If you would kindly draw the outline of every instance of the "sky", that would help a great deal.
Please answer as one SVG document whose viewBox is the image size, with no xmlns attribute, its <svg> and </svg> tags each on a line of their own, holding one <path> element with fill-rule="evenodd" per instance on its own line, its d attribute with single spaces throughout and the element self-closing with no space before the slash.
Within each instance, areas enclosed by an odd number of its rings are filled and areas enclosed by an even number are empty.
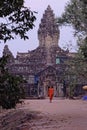
<svg viewBox="0 0 87 130">
<path fill-rule="evenodd" d="M 28 32 L 29 39 L 24 41 L 17 37 L 15 40 L 11 40 L 7 42 L 4 44 L 5 43 L 0 43 L 0 56 L 2 56 L 2 52 L 5 45 L 8 45 L 9 49 L 10 49 L 14 56 L 15 58 L 17 54 L 17 52 L 24 53 L 22 52 L 26 52 L 36 49 L 39 45 L 39 43 L 37 33 L 40 22 L 41 24 L 41 19 L 43 16 L 43 14 L 46 9 L 48 5 L 50 5 L 55 15 L 55 17 L 57 17 L 61 16 L 61 15 L 64 11 L 65 5 L 66 7 L 67 2 L 71 1 L 69 0 L 25 0 L 25 6 L 26 6 L 32 10 L 32 11 L 36 11 L 38 13 L 34 15 L 36 16 L 35 26 L 32 30 Z M 59 43 L 58 43 L 61 48 L 67 47 L 68 46 L 70 51 L 76 51 L 77 46 L 76 45 L 76 40 L 73 36 L 73 34 L 74 30 L 70 27 L 63 27 L 59 28 L 60 30 L 60 36 Z M 71 46 L 72 43 L 72 48 Z"/>
</svg>

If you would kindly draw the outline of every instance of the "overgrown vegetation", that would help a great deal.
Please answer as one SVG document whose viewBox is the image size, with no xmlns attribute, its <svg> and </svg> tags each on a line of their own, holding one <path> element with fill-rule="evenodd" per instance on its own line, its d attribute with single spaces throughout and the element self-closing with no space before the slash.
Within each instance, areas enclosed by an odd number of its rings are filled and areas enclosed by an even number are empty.
<svg viewBox="0 0 87 130">
<path fill-rule="evenodd" d="M 74 58 L 70 59 L 72 60 L 67 63 L 67 71 L 66 69 L 65 73 L 69 80 L 69 85 L 72 86 L 72 91 L 75 86 L 75 85 L 79 83 L 80 84 L 85 84 L 87 79 L 87 1 L 85 0 L 70 0 L 67 4 L 65 8 L 65 10 L 61 17 L 59 18 L 58 19 L 58 24 L 61 26 L 72 26 L 74 28 L 75 32 L 74 31 L 74 36 L 78 37 L 77 43 L 78 45 L 78 51 Z"/>
<path fill-rule="evenodd" d="M 22 78 L 20 77 L 14 76 L 10 74 L 9 73 L 6 67 L 6 65 L 8 57 L 4 57 L 4 55 L 1 59 L 0 57 L 0 106 L 2 106 L 2 108 L 8 109 L 15 108 L 16 104 L 19 103 L 20 99 L 23 99 L 24 97 L 24 89 L 22 85 L 23 81 L 24 82 Z"/>
<path fill-rule="evenodd" d="M 28 31 L 34 27 L 34 23 L 36 19 L 35 15 L 33 14 L 37 13 L 30 10 L 30 9 L 24 6 L 24 0 L 0 0 L 0 41 L 2 41 L 7 42 L 8 40 L 15 39 L 16 36 L 19 36 L 20 38 L 25 40 L 29 38 L 27 34 Z M 7 67 L 6 69 L 6 64 L 9 57 L 7 56 L 2 56 L 4 57 L 0 58 L 0 106 L 2 106 L 2 108 L 10 109 L 15 107 L 18 102 L 19 102 L 21 98 L 24 98 L 24 90 L 22 84 L 24 81 L 22 77 L 14 76 L 8 72 Z"/>
</svg>

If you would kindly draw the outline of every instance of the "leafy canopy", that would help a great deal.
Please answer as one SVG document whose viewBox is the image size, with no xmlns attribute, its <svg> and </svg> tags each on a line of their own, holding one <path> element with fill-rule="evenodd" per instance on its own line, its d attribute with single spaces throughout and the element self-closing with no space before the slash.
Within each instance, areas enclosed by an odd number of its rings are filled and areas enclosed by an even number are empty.
<svg viewBox="0 0 87 130">
<path fill-rule="evenodd" d="M 73 27 L 75 31 L 74 36 L 77 36 L 78 40 L 78 44 L 79 48 L 77 53 L 74 58 L 73 58 L 66 63 L 67 65 L 67 69 L 65 71 L 65 75 L 69 80 L 69 84 L 70 82 L 72 86 L 73 84 L 75 85 L 71 88 L 74 88 L 76 84 L 86 84 L 87 78 L 87 0 L 70 0 L 67 4 L 65 8 L 65 10 L 60 18 L 58 18 L 58 23 L 61 27 L 62 25 L 65 26 L 71 26 Z"/>
<path fill-rule="evenodd" d="M 65 8 L 65 10 L 61 17 L 58 19 L 58 23 L 61 25 L 69 25 L 73 26 L 74 30 L 75 28 L 75 32 L 76 34 L 80 33 L 84 35 L 87 35 L 87 1 L 85 0 L 70 0 L 70 2 L 68 2 Z"/>
<path fill-rule="evenodd" d="M 84 55 L 85 59 L 87 56 L 87 50 L 86 52 L 87 48 L 87 1 L 85 0 L 70 0 L 70 2 L 68 2 L 65 8 L 65 10 L 61 17 L 57 19 L 59 20 L 58 21 L 59 25 L 69 25 L 73 26 L 74 30 L 75 30 L 75 34 L 76 34 L 78 38 L 79 48 L 82 55 Z"/>
<path fill-rule="evenodd" d="M 20 38 L 25 40 L 29 38 L 28 37 L 26 33 L 31 29 L 33 29 L 35 20 L 36 20 L 36 17 L 33 15 L 36 13 L 31 11 L 31 10 L 24 6 L 24 0 L 0 0 L 0 22 L 1 20 L 0 25 L 0 40 L 3 40 L 5 42 L 8 40 L 14 39 L 17 36 L 21 37 Z"/>
</svg>

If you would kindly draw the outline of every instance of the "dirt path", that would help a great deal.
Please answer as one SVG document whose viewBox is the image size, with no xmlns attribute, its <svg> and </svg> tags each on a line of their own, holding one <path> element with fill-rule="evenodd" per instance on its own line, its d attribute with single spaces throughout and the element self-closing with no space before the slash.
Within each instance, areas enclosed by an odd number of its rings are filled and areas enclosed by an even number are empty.
<svg viewBox="0 0 87 130">
<path fill-rule="evenodd" d="M 38 112 L 38 114 L 37 118 L 34 119 L 30 121 L 29 126 L 25 127 L 27 128 L 22 130 L 87 130 L 87 101 L 79 100 L 59 99 L 55 98 L 52 103 L 51 102 L 50 104 L 48 99 L 40 100 L 26 100 L 25 102 L 25 106 L 24 106 L 27 111 L 27 109 L 29 110 Z"/>
<path fill-rule="evenodd" d="M 37 100 L 25 100 L 23 105 L 18 105 L 16 109 L 13 109 L 5 112 L 1 112 L 0 115 L 0 130 L 87 130 L 87 101 L 79 100 L 74 100 L 64 99 L 54 98 L 52 103 L 49 102 L 49 99 Z"/>
</svg>

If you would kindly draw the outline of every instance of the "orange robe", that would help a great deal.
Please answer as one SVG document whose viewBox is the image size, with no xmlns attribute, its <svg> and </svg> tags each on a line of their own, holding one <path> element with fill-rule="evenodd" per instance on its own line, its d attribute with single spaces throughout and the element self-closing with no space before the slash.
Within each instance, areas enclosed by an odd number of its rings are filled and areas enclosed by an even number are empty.
<svg viewBox="0 0 87 130">
<path fill-rule="evenodd" d="M 52 100 L 54 93 L 54 89 L 53 88 L 49 88 L 48 93 L 48 95 L 50 99 L 50 102 Z"/>
</svg>

